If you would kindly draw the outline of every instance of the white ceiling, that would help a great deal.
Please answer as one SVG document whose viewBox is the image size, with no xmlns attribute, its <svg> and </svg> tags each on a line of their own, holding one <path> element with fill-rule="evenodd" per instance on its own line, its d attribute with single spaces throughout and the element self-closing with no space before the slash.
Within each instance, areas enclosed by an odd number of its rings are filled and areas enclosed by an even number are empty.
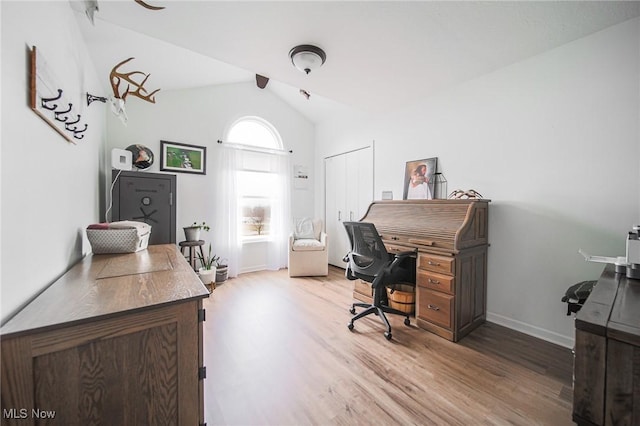
<svg viewBox="0 0 640 426">
<path fill-rule="evenodd" d="M 271 78 L 267 87 L 313 121 L 318 122 L 349 109 L 365 112 L 384 112 L 414 103 L 443 89 L 527 58 L 629 19 L 640 16 L 640 2 L 526 1 L 363 1 L 172 1 L 146 0 L 149 5 L 166 7 L 159 11 L 147 10 L 131 0 L 108 1 L 99 0 L 99 10 L 95 15 L 95 26 L 79 12 L 78 20 L 99 74 L 105 76 L 105 90 L 110 89 L 107 76 L 115 64 L 129 57 L 137 58 L 127 65 L 127 70 L 140 70 L 151 74 L 145 88 L 166 90 L 238 82 L 254 81 L 255 72 Z M 299 44 L 314 44 L 325 50 L 328 61 L 320 68 L 307 76 L 293 67 L 288 56 L 289 49 Z M 300 87 L 312 94 L 308 101 L 299 94 Z"/>
</svg>

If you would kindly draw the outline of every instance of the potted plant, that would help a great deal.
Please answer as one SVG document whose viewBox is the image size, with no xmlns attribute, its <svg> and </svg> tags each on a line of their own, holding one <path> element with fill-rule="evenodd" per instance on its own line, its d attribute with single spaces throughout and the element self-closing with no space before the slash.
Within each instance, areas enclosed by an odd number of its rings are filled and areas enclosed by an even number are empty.
<svg viewBox="0 0 640 426">
<path fill-rule="evenodd" d="M 218 257 L 219 260 L 216 263 L 216 282 L 223 282 L 227 280 L 228 276 L 228 260 L 226 259 L 222 259 Z"/>
<path fill-rule="evenodd" d="M 191 226 L 183 227 L 185 235 L 186 241 L 200 241 L 200 233 L 201 229 L 209 232 L 210 227 L 203 220 L 202 224 L 198 224 L 195 221 Z"/>
<path fill-rule="evenodd" d="M 201 280 L 203 284 L 208 285 L 213 284 L 215 287 L 216 277 L 216 265 L 220 258 L 216 255 L 212 255 L 211 250 L 212 252 L 211 244 L 209 244 L 208 251 L 208 255 L 197 254 L 202 266 L 199 269 L 199 275 Z"/>
</svg>

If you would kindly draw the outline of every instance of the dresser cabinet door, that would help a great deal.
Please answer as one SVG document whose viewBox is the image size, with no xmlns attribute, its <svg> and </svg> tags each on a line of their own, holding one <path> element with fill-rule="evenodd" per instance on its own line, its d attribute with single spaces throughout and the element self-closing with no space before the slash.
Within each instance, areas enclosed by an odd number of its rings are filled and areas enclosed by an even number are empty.
<svg viewBox="0 0 640 426">
<path fill-rule="evenodd" d="M 9 339 L 2 342 L 2 406 L 26 409 L 31 416 L 32 410 L 40 410 L 44 413 L 56 413 L 52 424 L 69 425 L 198 425 L 201 421 L 200 402 L 202 398 L 198 377 L 200 342 L 198 319 L 199 300 L 167 307 Z"/>
</svg>

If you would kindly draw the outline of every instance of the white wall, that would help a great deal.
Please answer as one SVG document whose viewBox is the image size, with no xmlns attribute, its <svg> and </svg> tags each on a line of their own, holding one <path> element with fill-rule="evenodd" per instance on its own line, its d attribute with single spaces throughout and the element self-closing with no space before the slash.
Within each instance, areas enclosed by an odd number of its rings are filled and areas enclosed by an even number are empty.
<svg viewBox="0 0 640 426">
<path fill-rule="evenodd" d="M 624 255 L 626 234 L 632 225 L 640 222 L 640 186 L 639 179 L 640 135 L 638 118 L 640 110 L 640 20 L 634 19 L 450 89 L 409 108 L 382 116 L 318 125 L 316 146 L 316 171 L 320 172 L 324 157 L 375 141 L 375 198 L 380 199 L 382 190 L 392 190 L 396 199 L 402 198 L 402 178 L 406 161 L 438 156 L 440 169 L 448 179 L 449 190 L 474 188 L 490 200 L 490 242 L 488 272 L 488 320 L 567 346 L 573 343 L 573 320 L 566 316 L 566 306 L 560 300 L 567 287 L 581 280 L 598 278 L 603 265 L 584 262 L 576 250 L 581 248 L 594 254 L 615 256 Z M 323 212 L 322 178 L 318 181 L 316 212 Z"/>
<path fill-rule="evenodd" d="M 78 29 L 74 14 L 68 2 L 23 2 L 1 1 L 1 28 L 2 63 L 1 184 L 2 209 L 1 218 L 1 314 L 3 322 L 77 261 L 90 249 L 84 231 L 87 225 L 99 220 L 99 170 L 103 161 L 105 119 L 104 108 L 88 107 L 82 97 L 86 91 L 100 93 L 101 88 Z M 28 50 L 35 45 L 43 55 L 65 93 L 73 93 L 77 102 L 76 106 L 89 126 L 84 138 L 74 146 L 59 135 L 31 110 L 28 104 L 29 71 Z"/>
<path fill-rule="evenodd" d="M 293 216 L 319 215 L 324 211 L 323 157 L 375 143 L 375 197 L 380 198 L 382 190 L 392 190 L 396 198 L 401 197 L 405 161 L 436 156 L 452 188 L 476 189 L 491 199 L 488 306 L 489 319 L 570 347 L 573 323 L 559 299 L 570 284 L 598 276 L 602 266 L 581 261 L 577 248 L 604 255 L 623 255 L 626 231 L 640 220 L 639 57 L 640 21 L 635 19 L 455 87 L 407 109 L 382 116 L 322 125 L 315 132 L 311 123 L 267 90 L 261 91 L 252 83 L 159 93 L 155 106 L 133 98 L 127 105 L 130 120 L 127 128 L 108 114 L 108 149 L 105 149 L 104 105 L 87 107 L 82 114 L 91 126 L 82 142 L 72 146 L 46 125 L 27 105 L 28 72 L 27 50 L 36 44 L 66 89 L 100 94 L 106 86 L 94 72 L 68 2 L 1 2 L 2 29 L 1 224 L 1 315 L 3 321 L 72 265 L 89 249 L 83 234 L 87 224 L 103 219 L 104 199 L 98 193 L 107 183 L 109 149 L 139 143 L 149 146 L 158 157 L 151 171 L 158 170 L 160 139 L 208 146 L 211 165 L 217 139 L 222 138 L 226 127 L 241 115 L 259 115 L 274 124 L 293 153 L 293 164 L 313 165 L 310 184 L 314 191 L 293 191 Z M 216 221 L 206 204 L 217 190 L 210 176 L 178 175 L 178 229 L 194 220 Z M 255 252 L 243 270 L 258 268 L 264 263 Z"/>
<path fill-rule="evenodd" d="M 184 90 L 161 91 L 156 94 L 156 103 L 152 104 L 133 98 L 128 98 L 126 107 L 129 120 L 126 126 L 113 116 L 108 119 L 108 130 L 109 148 L 124 148 L 135 143 L 146 145 L 155 153 L 155 162 L 147 171 L 159 173 L 160 157 L 160 141 L 165 140 L 207 147 L 207 175 L 193 175 L 177 173 L 177 240 L 181 241 L 184 235 L 181 227 L 205 220 L 210 225 L 216 221 L 212 206 L 218 191 L 212 170 L 218 150 L 217 140 L 224 140 L 226 132 L 233 122 L 242 116 L 258 116 L 270 122 L 278 131 L 287 150 L 293 150 L 292 163 L 309 167 L 313 166 L 315 128 L 313 124 L 267 89 L 261 90 L 253 82 L 241 83 Z M 243 264 L 239 266 L 240 272 L 264 269 L 266 265 L 265 245 L 260 243 L 250 243 L 243 249 Z M 292 213 L 293 217 L 313 215 L 314 211 L 313 190 L 292 190 Z M 215 248 L 217 239 L 212 231 L 201 236 Z M 314 184 L 315 176 L 310 176 L 310 188 Z"/>
</svg>

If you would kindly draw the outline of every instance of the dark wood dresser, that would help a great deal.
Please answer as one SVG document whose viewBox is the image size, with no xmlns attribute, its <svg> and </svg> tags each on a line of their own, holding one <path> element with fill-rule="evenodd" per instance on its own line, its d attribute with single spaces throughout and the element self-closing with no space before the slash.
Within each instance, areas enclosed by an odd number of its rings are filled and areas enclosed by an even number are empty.
<svg viewBox="0 0 640 426">
<path fill-rule="evenodd" d="M 197 425 L 204 422 L 203 386 L 203 300 L 209 293 L 174 244 L 152 246 L 137 253 L 114 255 L 88 255 L 24 308 L 0 329 L 2 425 L 56 424 L 63 425 L 127 425 L 146 424 Z"/>
<path fill-rule="evenodd" d="M 627 279 L 624 274 L 616 274 L 613 265 L 607 265 L 587 300 L 576 316 L 575 325 L 574 392 L 573 401 L 573 420 L 580 425 L 640 425 L 640 280 Z"/>
<path fill-rule="evenodd" d="M 374 223 L 389 253 L 417 249 L 415 267 L 416 295 L 416 322 L 419 327 L 455 342 L 484 322 L 486 318 L 487 261 L 488 237 L 488 200 L 406 200 L 373 202 L 361 221 Z M 366 287 L 356 281 L 354 297 L 362 300 Z"/>
</svg>

